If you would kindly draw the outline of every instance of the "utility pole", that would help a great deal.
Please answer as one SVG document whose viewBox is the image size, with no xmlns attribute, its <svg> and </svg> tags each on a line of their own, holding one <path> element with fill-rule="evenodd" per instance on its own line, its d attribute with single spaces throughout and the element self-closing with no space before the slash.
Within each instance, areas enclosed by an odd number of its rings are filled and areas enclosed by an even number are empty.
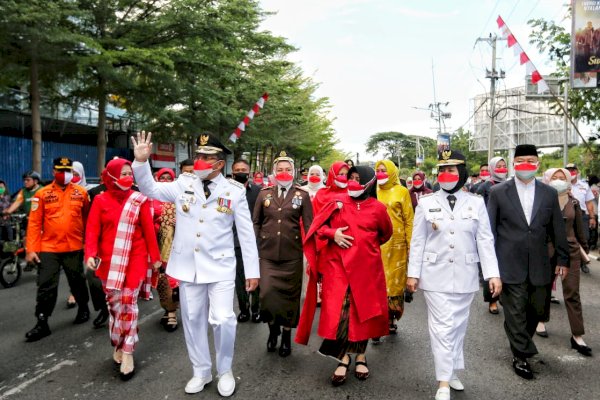
<svg viewBox="0 0 600 400">
<path fill-rule="evenodd" d="M 568 113 L 564 111 L 564 123 L 563 132 L 564 136 L 563 151 L 563 165 L 565 166 L 569 163 L 568 148 L 568 142 L 569 120 Z M 563 87 L 564 97 L 564 109 L 568 111 L 568 96 L 569 84 L 568 80 L 566 80 Z"/>
<path fill-rule="evenodd" d="M 496 69 L 496 55 L 497 41 L 506 39 L 498 39 L 496 35 L 489 34 L 491 35 L 486 38 L 477 38 L 476 43 L 482 41 L 487 42 L 492 48 L 492 70 L 490 71 L 486 69 L 486 78 L 490 79 L 490 96 L 491 98 L 490 127 L 488 135 L 488 160 L 492 159 L 494 152 L 494 132 L 496 115 L 495 108 L 495 103 L 496 81 L 505 77 L 505 72 L 503 71 L 498 72 Z"/>
</svg>

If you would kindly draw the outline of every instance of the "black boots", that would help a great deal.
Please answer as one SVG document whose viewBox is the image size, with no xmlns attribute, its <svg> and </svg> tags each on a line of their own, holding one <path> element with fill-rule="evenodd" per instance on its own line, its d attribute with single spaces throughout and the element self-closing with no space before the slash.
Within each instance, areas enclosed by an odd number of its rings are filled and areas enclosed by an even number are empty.
<svg viewBox="0 0 600 400">
<path fill-rule="evenodd" d="M 269 337 L 267 343 L 267 350 L 268 352 L 272 352 L 276 351 L 277 346 L 278 336 L 281 334 L 279 325 L 272 324 L 268 324 L 269 328 Z"/>
<path fill-rule="evenodd" d="M 90 318 L 90 313 L 89 309 L 87 305 L 83 306 L 79 306 L 77 314 L 75 319 L 73 323 L 76 324 L 81 324 L 87 322 Z"/>
<path fill-rule="evenodd" d="M 25 336 L 27 342 L 32 342 L 37 341 L 45 337 L 50 335 L 51 333 L 50 329 L 48 325 L 47 318 L 44 314 L 39 314 L 37 323 L 34 328 L 27 332 Z"/>
<path fill-rule="evenodd" d="M 93 321 L 93 325 L 95 328 L 99 328 L 103 326 L 106 322 L 108 320 L 109 316 L 108 309 L 104 308 L 99 311 L 99 312 L 97 316 Z"/>
<path fill-rule="evenodd" d="M 290 355 L 291 353 L 291 329 L 283 329 L 282 334 L 282 338 L 281 345 L 279 349 L 279 355 L 282 357 L 286 357 Z"/>
</svg>

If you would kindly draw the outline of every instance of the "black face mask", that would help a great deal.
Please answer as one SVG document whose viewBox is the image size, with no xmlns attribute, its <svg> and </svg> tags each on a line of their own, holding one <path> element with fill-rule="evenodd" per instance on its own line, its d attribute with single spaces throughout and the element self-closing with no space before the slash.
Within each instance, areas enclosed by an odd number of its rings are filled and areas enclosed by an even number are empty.
<svg viewBox="0 0 600 400">
<path fill-rule="evenodd" d="M 234 180 L 242 184 L 244 184 L 248 181 L 249 175 L 248 173 L 234 173 L 233 176 Z"/>
</svg>

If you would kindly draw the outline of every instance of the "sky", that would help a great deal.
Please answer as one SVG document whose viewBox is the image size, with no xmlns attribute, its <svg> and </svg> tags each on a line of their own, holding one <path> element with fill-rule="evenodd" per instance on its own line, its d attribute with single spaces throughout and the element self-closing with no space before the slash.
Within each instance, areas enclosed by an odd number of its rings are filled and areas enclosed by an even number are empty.
<svg viewBox="0 0 600 400">
<path fill-rule="evenodd" d="M 445 131 L 451 132 L 462 126 L 469 128 L 468 120 L 472 112 L 471 99 L 478 94 L 489 92 L 490 82 L 485 76 L 486 68 L 491 69 L 492 54 L 490 45 L 485 42 L 476 43 L 477 38 L 500 33 L 495 22 L 500 14 L 541 74 L 552 72 L 552 64 L 529 43 L 528 19 L 541 18 L 555 20 L 568 27 L 570 22 L 564 20 L 567 0 L 303 0 L 260 0 L 262 9 L 276 13 L 267 17 L 261 27 L 286 39 L 299 49 L 288 58 L 299 64 L 307 75 L 320 84 L 316 96 L 330 98 L 339 150 L 359 154 L 362 161 L 374 158 L 365 152 L 365 144 L 369 137 L 377 132 L 398 131 L 406 134 L 435 137 L 438 130 L 437 123 L 430 118 L 429 105 L 434 103 L 434 78 L 436 102 L 450 103 L 443 110 L 453 115 L 445 121 Z M 497 68 L 506 71 L 506 78 L 499 81 L 498 89 L 523 86 L 526 72 L 505 42 L 499 41 L 497 51 Z"/>
</svg>

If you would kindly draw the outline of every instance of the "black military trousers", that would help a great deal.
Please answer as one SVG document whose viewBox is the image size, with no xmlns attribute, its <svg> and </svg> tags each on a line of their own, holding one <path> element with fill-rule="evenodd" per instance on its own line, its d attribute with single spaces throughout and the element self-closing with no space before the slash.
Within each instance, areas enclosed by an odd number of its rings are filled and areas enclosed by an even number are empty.
<svg viewBox="0 0 600 400">
<path fill-rule="evenodd" d="M 107 305 L 106 299 L 106 295 L 103 289 L 101 280 L 96 276 L 95 271 L 85 267 L 86 271 L 86 277 L 93 306 L 96 311 L 108 310 Z"/>
<path fill-rule="evenodd" d="M 514 356 L 522 358 L 528 358 L 538 353 L 537 349 L 532 339 L 536 329 L 537 324 L 544 319 L 546 298 L 549 294 L 547 286 L 535 286 L 528 282 L 518 284 L 510 284 L 504 283 L 500 299 L 503 309 L 505 318 L 504 327 L 510 344 L 511 350 Z"/>
<path fill-rule="evenodd" d="M 241 248 L 235 246 L 236 266 L 236 274 L 235 287 L 239 308 L 241 312 L 248 312 L 249 308 L 253 313 L 259 312 L 259 301 L 260 289 L 258 286 L 255 291 L 248 293 L 245 288 L 245 281 L 246 281 L 242 256 Z"/>
<path fill-rule="evenodd" d="M 70 252 L 58 253 L 43 252 L 39 253 L 40 263 L 38 270 L 36 306 L 36 317 L 43 313 L 47 317 L 51 315 L 57 301 L 59 277 L 61 266 L 64 270 L 70 287 L 71 292 L 75 298 L 77 303 L 80 307 L 86 307 L 89 299 L 88 291 L 85 278 L 83 271 L 83 250 Z"/>
</svg>

